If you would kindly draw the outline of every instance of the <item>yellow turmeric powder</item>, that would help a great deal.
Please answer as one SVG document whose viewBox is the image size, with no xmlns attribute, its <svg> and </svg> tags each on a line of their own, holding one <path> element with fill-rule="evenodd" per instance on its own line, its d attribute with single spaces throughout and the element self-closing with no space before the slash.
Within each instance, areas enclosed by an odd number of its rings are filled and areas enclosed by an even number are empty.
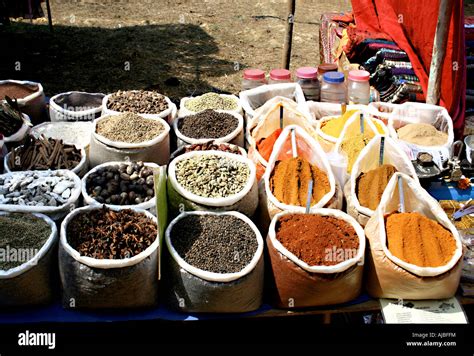
<svg viewBox="0 0 474 356">
<path fill-rule="evenodd" d="M 362 134 L 360 133 L 354 136 L 348 137 L 342 141 L 341 147 L 342 151 L 346 154 L 348 163 L 347 172 L 350 174 L 352 170 L 353 166 L 357 159 L 360 153 L 363 149 L 369 142 L 373 136 L 373 134 L 371 138 L 371 135 L 366 133 Z"/>
<path fill-rule="evenodd" d="M 357 110 L 349 110 L 343 115 L 333 119 L 323 122 L 321 129 L 324 133 L 335 138 L 339 137 L 344 127 L 348 120 Z M 361 130 L 358 125 L 354 125 L 351 127 L 349 127 L 347 133 L 352 136 Z M 375 126 L 379 134 L 386 134 L 379 122 L 371 119 L 370 119 Z M 360 113 L 357 117 L 357 122 L 359 122 L 360 118 Z"/>
</svg>

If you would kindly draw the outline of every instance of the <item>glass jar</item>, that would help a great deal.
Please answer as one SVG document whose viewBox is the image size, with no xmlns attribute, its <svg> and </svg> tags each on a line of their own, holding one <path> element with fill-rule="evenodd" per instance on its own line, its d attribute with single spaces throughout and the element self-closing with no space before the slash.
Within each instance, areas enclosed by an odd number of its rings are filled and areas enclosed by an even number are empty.
<svg viewBox="0 0 474 356">
<path fill-rule="evenodd" d="M 319 101 L 320 97 L 320 84 L 317 75 L 318 73 L 316 67 L 302 67 L 297 69 L 296 74 L 296 81 L 301 87 L 305 96 L 306 100 Z"/>
<path fill-rule="evenodd" d="M 340 72 L 328 72 L 323 75 L 323 82 L 321 86 L 320 95 L 320 102 L 347 103 L 347 92 L 346 87 L 344 81 L 344 74 Z"/>
<path fill-rule="evenodd" d="M 361 104 L 368 105 L 370 101 L 370 85 L 369 83 L 370 73 L 364 70 L 351 70 L 348 75 L 348 96 L 349 104 Z"/>
<path fill-rule="evenodd" d="M 289 70 L 285 69 L 274 69 L 270 71 L 270 75 L 269 84 L 288 83 L 292 82 L 291 81 L 291 73 Z"/>
<path fill-rule="evenodd" d="M 264 84 L 266 84 L 265 72 L 263 70 L 257 69 L 247 69 L 243 71 L 242 87 L 242 91 L 248 90 L 260 86 Z"/>
<path fill-rule="evenodd" d="M 337 72 L 338 68 L 336 64 L 330 63 L 323 63 L 318 66 L 318 79 L 321 84 L 323 80 L 322 76 L 323 78 L 324 73 L 331 72 Z"/>
</svg>

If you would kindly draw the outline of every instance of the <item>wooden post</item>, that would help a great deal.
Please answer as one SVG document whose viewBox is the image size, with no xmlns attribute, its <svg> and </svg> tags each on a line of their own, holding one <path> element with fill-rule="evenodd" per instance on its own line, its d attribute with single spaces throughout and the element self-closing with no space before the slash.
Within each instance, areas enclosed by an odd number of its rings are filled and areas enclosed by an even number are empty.
<svg viewBox="0 0 474 356">
<path fill-rule="evenodd" d="M 50 4 L 49 0 L 46 0 L 47 13 L 48 19 L 49 28 L 50 32 L 54 32 L 53 31 L 52 15 L 51 12 Z"/>
<path fill-rule="evenodd" d="M 291 56 L 292 38 L 293 30 L 294 16 L 296 4 L 296 0 L 287 0 L 287 12 L 286 23 L 285 34 L 283 54 L 282 59 L 282 63 L 281 67 L 289 70 Z"/>
<path fill-rule="evenodd" d="M 447 37 L 451 18 L 454 0 L 439 0 L 438 20 L 434 40 L 427 92 L 426 103 L 438 105 L 440 98 L 440 90 L 442 69 L 446 50 Z"/>
</svg>

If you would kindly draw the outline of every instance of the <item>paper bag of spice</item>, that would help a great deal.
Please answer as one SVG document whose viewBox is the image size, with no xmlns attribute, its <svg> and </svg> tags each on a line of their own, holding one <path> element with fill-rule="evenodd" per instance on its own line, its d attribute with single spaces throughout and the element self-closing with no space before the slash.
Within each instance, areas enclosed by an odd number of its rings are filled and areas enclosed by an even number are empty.
<svg viewBox="0 0 474 356">
<path fill-rule="evenodd" d="M 283 97 L 278 96 L 268 101 L 260 108 L 256 112 L 256 114 L 248 124 L 246 136 L 249 144 L 248 155 L 257 166 L 257 180 L 261 179 L 268 164 L 268 158 L 279 135 L 275 133 L 289 125 L 298 125 L 313 137 L 317 137 L 312 125 L 312 119 L 310 115 L 299 111 L 297 105 L 293 100 Z M 283 117 L 281 121 L 280 117 L 281 108 L 283 108 Z"/>
<path fill-rule="evenodd" d="M 367 257 L 366 288 L 370 295 L 377 298 L 430 299 L 443 299 L 452 297 L 456 292 L 460 279 L 463 250 L 458 231 L 449 220 L 437 201 L 433 198 L 420 186 L 418 182 L 406 174 L 397 172 L 391 178 L 383 194 L 379 205 L 365 227 L 365 232 L 368 239 L 370 249 Z M 404 215 L 395 216 L 400 204 L 398 185 L 398 177 L 402 178 L 404 198 Z M 445 262 L 428 263 L 415 261 L 424 261 L 426 256 L 439 255 L 439 261 Z M 440 248 L 442 241 L 447 243 L 449 250 L 432 250 L 435 246 Z M 431 242 L 424 244 L 419 241 L 424 236 L 429 238 Z M 406 248 L 400 252 L 397 247 L 401 242 Z M 397 221 L 392 223 L 394 215 Z"/>
<path fill-rule="evenodd" d="M 308 185 L 309 180 L 313 179 L 313 187 L 311 209 L 325 207 L 338 209 L 342 207 L 342 190 L 338 188 L 325 153 L 315 139 L 299 126 L 291 125 L 285 128 L 276 142 L 263 178 L 265 185 L 265 191 L 267 198 L 267 207 L 270 218 L 284 210 L 296 210 L 301 211 L 305 210 Z M 296 151 L 298 157 L 293 156 L 292 137 L 292 129 L 295 133 Z"/>
<path fill-rule="evenodd" d="M 55 285 L 57 274 L 56 264 L 58 233 L 56 225 L 50 218 L 43 214 L 21 213 L 12 213 L 0 212 L 0 237 L 2 253 L 2 265 L 9 265 L 4 269 L 0 270 L 0 306 L 5 307 L 44 304 L 51 302 L 56 291 Z"/>
<path fill-rule="evenodd" d="M 268 250 L 271 267 L 271 292 L 272 302 L 278 307 L 287 309 L 337 304 L 349 301 L 357 297 L 362 289 L 362 283 L 365 247 L 365 237 L 363 229 L 353 218 L 342 212 L 334 209 L 316 209 L 310 214 L 292 211 L 287 211 L 277 214 L 272 220 L 267 239 Z"/>
<path fill-rule="evenodd" d="M 344 193 L 347 203 L 347 213 L 353 217 L 364 227 L 368 220 L 373 214 L 390 179 L 394 172 L 398 172 L 405 173 L 417 181 L 418 179 L 412 163 L 408 158 L 407 154 L 400 148 L 396 141 L 387 136 L 376 135 L 361 152 L 354 165 L 349 179 L 344 188 Z M 384 137 L 383 160 L 382 166 L 380 165 L 381 137 Z"/>
<path fill-rule="evenodd" d="M 171 222 L 166 231 L 165 239 L 167 247 L 166 260 L 164 267 L 163 280 L 166 284 L 166 299 L 169 305 L 178 310 L 187 312 L 237 313 L 253 311 L 260 307 L 263 299 L 264 265 L 263 251 L 264 247 L 264 241 L 258 229 L 248 217 L 236 212 L 217 213 L 203 212 L 193 212 L 181 214 Z"/>
<path fill-rule="evenodd" d="M 363 148 L 367 145 L 369 141 L 379 133 L 378 129 L 373 120 L 369 118 L 368 111 L 363 110 L 359 113 L 364 115 L 363 123 L 361 128 L 361 122 L 360 115 L 352 115 L 347 121 L 332 151 L 328 155 L 330 164 L 336 178 L 343 188 L 350 177 L 350 174 L 354 164 Z"/>
<path fill-rule="evenodd" d="M 238 211 L 250 217 L 256 210 L 258 203 L 258 190 L 255 166 L 251 160 L 243 156 L 221 151 L 192 151 L 177 157 L 170 163 L 168 171 L 168 195 L 170 215 L 175 216 L 184 211 Z"/>
<path fill-rule="evenodd" d="M 158 279 L 159 241 L 157 222 L 157 218 L 147 211 L 142 209 L 109 208 L 105 206 L 90 206 L 73 210 L 61 223 L 59 250 L 59 268 L 62 287 L 62 303 L 64 308 L 73 309 L 141 308 L 153 306 L 157 303 Z"/>
</svg>

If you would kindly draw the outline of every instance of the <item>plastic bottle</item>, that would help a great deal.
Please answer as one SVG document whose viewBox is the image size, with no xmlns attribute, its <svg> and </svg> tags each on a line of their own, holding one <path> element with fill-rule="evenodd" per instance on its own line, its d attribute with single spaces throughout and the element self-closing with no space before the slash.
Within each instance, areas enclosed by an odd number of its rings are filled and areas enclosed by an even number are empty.
<svg viewBox="0 0 474 356">
<path fill-rule="evenodd" d="M 291 81 L 291 73 L 289 70 L 285 69 L 274 69 L 270 71 L 270 75 L 269 84 L 288 83 L 292 82 Z"/>
<path fill-rule="evenodd" d="M 323 75 L 323 82 L 321 88 L 320 97 L 321 95 L 320 102 L 347 103 L 347 92 L 346 87 L 344 81 L 344 74 L 340 72 L 328 72 Z"/>
<path fill-rule="evenodd" d="M 349 104 L 363 104 L 367 105 L 370 101 L 370 85 L 369 83 L 370 73 L 364 70 L 351 70 L 348 75 L 348 96 Z"/>
<path fill-rule="evenodd" d="M 297 69 L 296 74 L 296 81 L 301 87 L 305 96 L 306 100 L 319 101 L 320 97 L 320 84 L 317 75 L 318 73 L 316 67 L 302 67 Z"/>
<path fill-rule="evenodd" d="M 247 69 L 243 71 L 242 87 L 242 91 L 252 89 L 261 85 L 266 84 L 265 72 L 263 70 L 257 69 Z"/>
</svg>

